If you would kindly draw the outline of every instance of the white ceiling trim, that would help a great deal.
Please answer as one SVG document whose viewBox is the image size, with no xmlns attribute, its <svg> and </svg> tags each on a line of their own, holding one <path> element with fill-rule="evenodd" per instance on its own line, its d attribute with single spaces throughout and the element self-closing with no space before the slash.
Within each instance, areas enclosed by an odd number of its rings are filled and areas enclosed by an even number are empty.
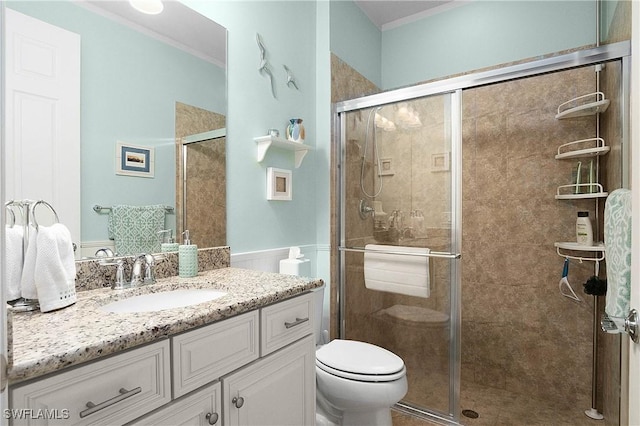
<svg viewBox="0 0 640 426">
<path fill-rule="evenodd" d="M 381 26 L 381 30 L 384 31 L 396 28 L 440 13 L 471 3 L 474 0 L 455 0 L 433 8 L 430 8 L 421 12 L 411 15 L 386 23 Z"/>
</svg>

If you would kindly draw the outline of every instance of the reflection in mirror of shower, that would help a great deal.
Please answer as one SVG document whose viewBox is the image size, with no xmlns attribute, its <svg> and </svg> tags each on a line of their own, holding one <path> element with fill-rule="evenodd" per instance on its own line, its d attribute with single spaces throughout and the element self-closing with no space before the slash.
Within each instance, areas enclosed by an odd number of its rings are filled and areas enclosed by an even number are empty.
<svg viewBox="0 0 640 426">
<path fill-rule="evenodd" d="M 193 236 L 192 243 L 204 247 L 220 246 L 226 244 L 226 190 L 224 186 L 225 155 L 226 135 L 226 128 L 214 130 L 184 137 L 182 143 L 182 161 L 183 165 L 182 182 L 182 231 L 188 229 Z M 202 209 L 206 209 L 210 216 L 218 219 L 215 220 L 206 220 L 203 216 Z M 195 156 L 193 165 L 187 154 L 190 148 Z M 193 188 L 187 188 L 192 184 Z"/>
</svg>

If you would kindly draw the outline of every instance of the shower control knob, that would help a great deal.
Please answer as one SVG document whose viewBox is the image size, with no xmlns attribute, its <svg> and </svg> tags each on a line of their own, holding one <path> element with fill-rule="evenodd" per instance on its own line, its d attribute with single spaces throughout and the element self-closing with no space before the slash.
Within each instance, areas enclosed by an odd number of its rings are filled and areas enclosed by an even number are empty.
<svg viewBox="0 0 640 426">
<path fill-rule="evenodd" d="M 242 397 L 234 397 L 231 402 L 235 405 L 235 407 L 239 409 L 240 408 L 244 405 L 244 398 Z"/>
</svg>

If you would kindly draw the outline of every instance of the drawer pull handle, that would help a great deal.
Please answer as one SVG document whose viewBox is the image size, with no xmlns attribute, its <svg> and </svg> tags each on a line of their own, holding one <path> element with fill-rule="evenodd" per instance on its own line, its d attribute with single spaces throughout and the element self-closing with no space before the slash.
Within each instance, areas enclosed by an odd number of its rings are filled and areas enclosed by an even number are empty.
<svg viewBox="0 0 640 426">
<path fill-rule="evenodd" d="M 117 403 L 135 395 L 142 391 L 141 387 L 138 387 L 131 390 L 127 390 L 122 387 L 119 391 L 120 394 L 108 400 L 98 404 L 94 404 L 94 403 L 90 401 L 86 403 L 87 409 L 79 413 L 80 417 L 83 418 Z"/>
<path fill-rule="evenodd" d="M 309 317 L 305 317 L 307 318 L 296 318 L 296 321 L 292 322 L 285 322 L 285 327 L 288 329 L 296 326 L 305 322 L 309 321 Z"/>
<path fill-rule="evenodd" d="M 235 397 L 232 399 L 232 403 L 236 406 L 235 407 L 239 409 L 240 408 L 244 405 L 244 398 L 242 397 Z"/>
<path fill-rule="evenodd" d="M 215 425 L 217 422 L 219 418 L 219 417 L 218 413 L 207 413 L 205 416 L 205 417 L 208 421 L 209 425 Z"/>
</svg>

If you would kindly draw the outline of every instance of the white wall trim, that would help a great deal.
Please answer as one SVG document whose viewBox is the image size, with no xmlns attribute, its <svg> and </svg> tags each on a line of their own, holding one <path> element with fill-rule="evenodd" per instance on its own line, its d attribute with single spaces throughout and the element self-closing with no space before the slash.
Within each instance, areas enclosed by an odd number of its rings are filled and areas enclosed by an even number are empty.
<svg viewBox="0 0 640 426">
<path fill-rule="evenodd" d="M 288 257 L 289 251 L 289 247 L 276 248 L 249 252 L 237 253 L 231 253 L 231 266 L 240 268 L 256 270 L 267 272 L 279 272 L 279 261 Z M 316 257 L 318 249 L 318 245 L 301 245 L 300 248 L 305 257 L 311 259 L 311 268 L 312 274 L 316 275 Z"/>
</svg>

